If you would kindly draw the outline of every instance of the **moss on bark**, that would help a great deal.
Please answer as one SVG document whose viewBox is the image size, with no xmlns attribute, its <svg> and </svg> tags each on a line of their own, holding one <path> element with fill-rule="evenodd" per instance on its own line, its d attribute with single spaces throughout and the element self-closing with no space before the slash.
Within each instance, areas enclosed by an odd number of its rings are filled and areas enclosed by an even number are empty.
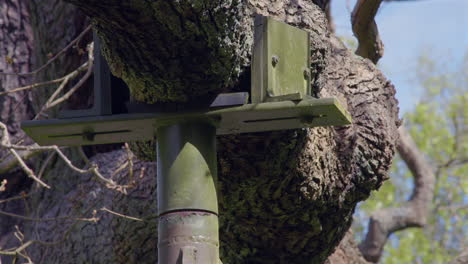
<svg viewBox="0 0 468 264">
<path fill-rule="evenodd" d="M 93 6 L 81 1 L 70 1 L 79 6 L 92 17 L 95 28 L 102 39 L 104 53 L 109 62 L 113 74 L 122 78 L 128 85 L 135 100 L 147 103 L 166 102 L 196 102 L 203 101 L 233 86 L 237 83 L 242 67 L 248 65 L 249 57 L 241 53 L 250 52 L 251 32 L 244 20 L 248 17 L 245 13 L 247 9 L 236 0 L 211 1 L 205 0 L 179 1 L 156 1 L 134 0 L 115 4 L 93 2 Z"/>
</svg>

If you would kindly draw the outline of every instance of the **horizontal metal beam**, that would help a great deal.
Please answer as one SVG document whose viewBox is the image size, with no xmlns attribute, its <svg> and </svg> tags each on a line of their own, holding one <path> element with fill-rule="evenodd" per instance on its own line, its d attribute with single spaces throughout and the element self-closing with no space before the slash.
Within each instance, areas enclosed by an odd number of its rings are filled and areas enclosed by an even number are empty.
<svg viewBox="0 0 468 264">
<path fill-rule="evenodd" d="M 202 122 L 207 122 L 216 126 L 217 135 L 259 132 L 302 128 L 307 127 L 347 125 L 351 123 L 351 117 L 335 98 L 316 99 L 312 97 L 298 101 L 291 101 L 273 102 L 253 104 L 194 112 L 147 113 L 124 114 L 105 116 L 85 117 L 79 118 L 24 121 L 22 125 L 23 130 L 40 145 L 54 145 L 65 146 L 102 144 L 143 140 L 155 138 L 155 132 L 158 127 L 165 126 L 189 119 L 198 119 Z"/>
</svg>

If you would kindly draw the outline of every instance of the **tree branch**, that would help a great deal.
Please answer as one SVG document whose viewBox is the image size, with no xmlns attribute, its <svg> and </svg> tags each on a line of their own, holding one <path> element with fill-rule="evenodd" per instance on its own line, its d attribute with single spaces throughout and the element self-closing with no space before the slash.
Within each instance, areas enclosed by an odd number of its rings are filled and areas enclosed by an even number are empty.
<svg viewBox="0 0 468 264">
<path fill-rule="evenodd" d="M 453 260 L 448 264 L 464 264 L 468 263 L 468 248 L 465 248 L 461 254 L 457 256 L 454 260 Z"/>
<path fill-rule="evenodd" d="M 34 118 L 35 120 L 47 110 L 67 100 L 77 89 L 81 87 L 86 80 L 92 75 L 94 58 L 93 55 L 93 42 L 88 47 L 88 60 L 74 71 L 58 79 L 41 83 L 38 83 L 10 90 L 4 92 L 0 92 L 0 96 L 7 94 L 35 88 L 43 85 L 47 85 L 61 82 L 60 86 L 58 87 L 36 115 Z M 25 164 L 23 161 L 31 158 L 49 149 L 40 149 L 36 147 L 30 147 L 27 149 L 18 150 L 18 148 L 11 148 L 9 152 L 13 155 L 7 157 L 0 162 L 0 173 L 7 172 L 19 164 L 25 171 L 28 175 L 34 179 L 35 175 Z M 82 78 L 68 91 L 63 95 L 57 98 L 68 82 L 79 75 L 83 71 L 87 70 Z M 0 125 L 2 130 L 3 145 L 10 145 L 7 128 Z M 41 182 L 38 178 L 37 182 Z"/>
<path fill-rule="evenodd" d="M 399 207 L 391 208 L 384 208 L 373 213 L 369 222 L 369 229 L 365 239 L 359 246 L 362 253 L 367 260 L 373 262 L 378 262 L 382 254 L 383 249 L 388 237 L 394 232 L 410 227 L 422 227 L 426 224 L 434 194 L 435 176 L 434 171 L 430 165 L 425 159 L 423 154 L 419 150 L 411 137 L 403 127 L 399 127 L 399 131 L 400 139 L 397 146 L 398 152 L 409 168 L 415 180 L 415 185 L 411 199 Z"/>
<path fill-rule="evenodd" d="M 28 146 L 11 144 L 9 137 L 8 131 L 6 125 L 0 122 L 0 131 L 2 132 L 0 140 L 0 146 L 9 150 L 14 156 L 19 164 L 27 174 L 30 177 L 44 187 L 51 188 L 39 179 L 31 169 L 27 166 L 25 162 L 22 158 L 17 151 L 37 152 L 50 151 L 55 151 L 58 155 L 65 163 L 69 168 L 78 173 L 82 174 L 91 173 L 95 175 L 98 179 L 106 183 L 106 187 L 116 190 L 122 193 L 126 194 L 126 189 L 133 187 L 133 184 L 131 183 L 127 185 L 120 185 L 115 182 L 111 179 L 107 179 L 100 173 L 97 164 L 90 164 L 89 169 L 82 169 L 75 166 L 67 156 L 63 153 L 59 147 L 55 145 L 49 146 L 40 146 L 36 144 L 30 145 Z"/>
<path fill-rule="evenodd" d="M 324 264 L 370 264 L 363 257 L 359 250 L 357 248 L 354 237 L 353 238 L 353 233 L 351 229 L 349 229 L 345 236 L 335 250 L 335 251 L 327 260 Z"/>
<path fill-rule="evenodd" d="M 12 148 L 6 147 L 15 158 L 21 167 L 28 176 L 41 185 L 46 188 L 50 189 L 50 186 L 43 182 L 43 181 L 36 177 L 35 173 L 28 167 L 22 158 L 18 153 L 15 148 Z M 2 134 L 0 141 L 0 146 L 5 147 L 5 146 L 9 146 L 11 144 L 10 142 L 8 130 L 6 125 L 1 122 L 0 123 L 0 130 Z"/>
<path fill-rule="evenodd" d="M 358 0 L 352 13 L 351 18 L 353 32 L 357 38 L 359 43 L 356 54 L 369 59 L 376 64 L 380 58 L 384 55 L 384 45 L 379 36 L 378 28 L 374 19 L 379 8 L 382 2 L 392 2 L 397 1 L 401 2 L 416 1 L 414 0 Z"/>
<path fill-rule="evenodd" d="M 368 232 L 365 240 L 358 246 L 366 260 L 373 262 L 378 262 L 382 254 L 383 249 L 388 237 L 394 232 L 410 227 L 422 227 L 426 224 L 430 206 L 434 195 L 435 177 L 435 171 L 424 157 L 424 155 L 418 148 L 404 127 L 400 127 L 398 131 L 399 135 L 399 140 L 397 146 L 397 150 L 413 175 L 415 184 L 411 198 L 400 207 L 380 209 L 373 213 L 369 222 Z M 359 41 L 359 45 L 356 54 L 369 59 L 375 63 L 383 56 L 383 44 L 380 39 L 377 27 L 374 18 L 380 5 L 382 0 L 373 1 L 365 0 L 359 0 L 356 4 L 352 16 L 353 30 Z"/>
<path fill-rule="evenodd" d="M 86 62 L 74 71 L 60 78 L 52 80 L 39 83 L 35 83 L 30 85 L 19 87 L 9 90 L 2 92 L 0 92 L 0 96 L 6 95 L 7 94 L 14 93 L 22 91 L 29 90 L 39 87 L 44 86 L 60 83 L 65 83 L 65 84 L 70 80 L 78 76 L 78 74 L 90 68 L 89 66 L 89 62 Z"/>
<path fill-rule="evenodd" d="M 66 52 L 68 50 L 81 40 L 92 28 L 91 24 L 72 41 L 64 48 L 49 60 L 43 65 L 37 69 L 33 71 L 24 73 L 6 72 L 0 72 L 0 75 L 10 75 L 25 76 L 29 76 L 34 75 L 38 73 L 46 68 L 53 62 Z M 34 84 L 37 85 L 39 84 Z"/>
<path fill-rule="evenodd" d="M 374 20 L 374 18 L 380 5 L 383 0 L 358 0 L 352 13 L 351 18 L 353 32 L 356 36 L 359 44 L 357 49 L 356 54 L 369 59 L 374 63 L 377 63 L 379 59 L 383 56 L 384 50 L 384 45 L 380 38 L 377 26 Z"/>
<path fill-rule="evenodd" d="M 9 155 L 8 156 L 0 162 L 0 174 L 6 173 L 7 172 L 14 168 L 18 165 L 18 161 L 16 157 Z M 33 151 L 23 150 L 21 151 L 17 151 L 21 159 L 26 160 L 28 160 L 33 157 L 45 151 Z"/>
</svg>

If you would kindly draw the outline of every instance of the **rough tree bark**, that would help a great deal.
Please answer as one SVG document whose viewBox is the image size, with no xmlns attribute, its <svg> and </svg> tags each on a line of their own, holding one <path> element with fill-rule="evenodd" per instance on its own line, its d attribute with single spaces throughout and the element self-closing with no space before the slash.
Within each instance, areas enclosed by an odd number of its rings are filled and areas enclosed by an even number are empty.
<svg viewBox="0 0 468 264">
<path fill-rule="evenodd" d="M 83 25 L 86 20 L 84 16 L 68 5 L 69 12 L 64 12 L 63 4 L 41 1 L 41 11 L 37 10 L 36 2 L 20 0 L 0 1 L 0 73 L 29 73 L 20 75 L 10 74 L 0 74 L 0 93 L 19 87 L 43 80 L 49 80 L 73 69 L 77 66 L 81 58 L 74 53 L 68 52 L 66 58 L 61 58 L 45 70 L 35 74 L 31 74 L 33 70 L 44 64 L 50 57 L 52 53 L 57 52 L 75 37 L 77 33 L 82 31 L 78 21 L 81 20 Z M 18 92 L 0 96 L 0 121 L 7 124 L 13 144 L 23 139 L 25 145 L 32 143 L 20 128 L 20 121 L 32 119 L 38 108 L 56 87 L 51 86 L 32 91 Z M 7 171 L 0 169 L 0 178 L 8 181 L 5 192 L 0 192 L 0 200 L 32 191 L 32 182 L 20 168 L 16 167 Z M 5 249 L 18 245 L 19 240 L 13 235 L 17 224 L 22 231 L 24 222 L 19 219 L 1 215 L 0 220 L 0 248 Z M 22 200 L 5 203 L 0 203 L 0 210 L 20 214 L 28 214 L 26 203 Z M 0 148 L 0 168 L 14 160 L 7 150 Z M 40 156 L 28 164 L 33 166 L 46 157 Z M 0 262 L 11 263 L 11 258 L 4 256 L 0 256 Z"/>
<path fill-rule="evenodd" d="M 336 96 L 346 105 L 353 118 L 353 124 L 345 127 L 312 129 L 218 137 L 218 157 L 221 200 L 220 213 L 221 258 L 226 263 L 322 263 L 333 251 L 348 229 L 356 203 L 364 199 L 385 180 L 395 150 L 398 122 L 398 111 L 393 87 L 370 61 L 354 56 L 329 31 L 325 12 L 311 1 L 216 1 L 147 1 L 143 0 L 125 1 L 71 1 L 91 18 L 93 24 L 103 39 L 105 52 L 114 74 L 123 78 L 129 86 L 134 99 L 148 103 L 161 102 L 182 106 L 195 102 L 204 102 L 214 94 L 224 91 L 248 90 L 248 70 L 252 40 L 252 22 L 255 13 L 266 14 L 311 32 L 313 85 L 322 97 Z M 137 188 L 124 195 L 109 191 L 91 178 L 75 175 L 56 162 L 48 171 L 46 179 L 55 189 L 41 192 L 31 203 L 38 210 L 33 213 L 37 217 L 51 217 L 75 214 L 89 216 L 93 208 L 109 207 L 124 214 L 145 218 L 143 223 L 98 212 L 101 219 L 98 223 L 77 223 L 66 240 L 53 247 L 34 245 L 29 252 L 36 259 L 42 259 L 44 263 L 156 263 L 157 256 L 155 248 L 157 239 L 155 213 L 155 164 L 136 161 L 135 174 L 139 175 Z M 81 19 L 75 8 L 53 0 L 35 0 L 32 10 L 37 23 L 53 23 L 40 30 L 42 39 L 61 40 L 61 31 L 52 19 L 41 20 L 41 16 L 69 19 Z M 68 222 L 26 224 L 26 235 L 47 241 L 58 240 L 72 225 Z M 126 157 L 124 150 L 95 155 L 93 159 L 108 178 L 112 173 Z M 113 177 L 127 182 L 128 176 L 123 172 Z M 66 8 L 68 15 L 59 15 L 59 8 Z M 69 25 L 74 30 L 73 35 L 79 30 L 77 25 Z"/>
<path fill-rule="evenodd" d="M 2 1 L 0 4 L 0 72 L 29 72 L 31 69 L 31 57 L 33 52 L 32 41 L 33 39 L 28 9 L 24 1 L 16 0 L 10 1 Z M 8 128 L 11 134 L 14 143 L 25 135 L 19 127 L 20 121 L 31 118 L 32 110 L 31 103 L 31 99 L 26 92 L 21 92 L 4 96 L 0 96 L 0 120 L 8 124 Z M 1 179 L 6 179 L 8 183 L 7 191 L 3 193 L 0 192 L 0 199 L 10 195 L 13 195 L 23 189 L 27 188 L 30 183 L 20 169 L 14 169 L 6 173 L 1 175 Z M 15 219 L 11 218 L 4 218 L 0 220 L 0 248 L 9 246 L 16 239 L 12 236 L 11 227 L 20 222 Z M 0 92 L 24 85 L 31 79 L 27 76 L 5 75 L 0 75 Z M 8 204 L 0 204 L 0 209 L 3 210 L 22 212 L 23 206 L 19 203 L 10 203 Z M 8 157 L 8 151 L 0 149 L 0 163 Z"/>
</svg>

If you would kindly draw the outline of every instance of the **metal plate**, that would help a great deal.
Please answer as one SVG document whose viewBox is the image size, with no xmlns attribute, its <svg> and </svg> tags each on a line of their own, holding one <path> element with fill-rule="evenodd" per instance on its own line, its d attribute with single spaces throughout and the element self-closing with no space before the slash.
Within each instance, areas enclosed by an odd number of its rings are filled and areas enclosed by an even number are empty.
<svg viewBox="0 0 468 264">
<path fill-rule="evenodd" d="M 111 87 L 111 75 L 110 70 L 107 63 L 105 59 L 101 53 L 100 39 L 95 31 L 93 34 L 94 48 L 94 73 L 93 77 L 94 81 L 94 102 L 92 107 L 88 109 L 74 110 L 67 110 L 59 112 L 59 118 L 71 118 L 89 116 L 95 116 L 110 115 L 112 114 Z"/>
<path fill-rule="evenodd" d="M 65 146 L 102 144 L 154 139 L 156 127 L 189 120 L 198 119 L 205 122 L 211 122 L 216 126 L 218 135 L 245 133 L 302 128 L 306 127 L 327 126 L 347 125 L 351 123 L 351 117 L 339 104 L 335 98 L 326 98 L 320 99 L 308 98 L 301 101 L 289 101 L 252 104 L 204 111 L 185 113 L 154 113 L 124 114 L 107 116 L 31 121 L 26 121 L 22 123 L 23 130 L 40 145 L 54 145 Z"/>
<path fill-rule="evenodd" d="M 299 100 L 310 94 L 310 38 L 308 32 L 281 22 L 276 21 L 269 17 L 257 16 L 255 22 L 255 37 L 252 64 L 252 102 L 256 103 L 268 101 L 295 100 Z"/>
</svg>

